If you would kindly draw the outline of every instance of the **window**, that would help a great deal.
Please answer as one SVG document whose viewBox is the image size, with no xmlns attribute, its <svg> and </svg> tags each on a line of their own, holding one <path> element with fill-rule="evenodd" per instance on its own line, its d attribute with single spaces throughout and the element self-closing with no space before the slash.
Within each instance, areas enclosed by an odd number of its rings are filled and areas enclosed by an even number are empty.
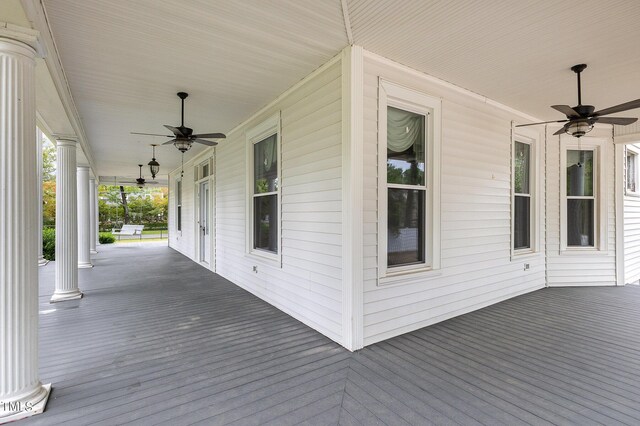
<svg viewBox="0 0 640 426">
<path fill-rule="evenodd" d="M 629 195 L 640 195 L 638 192 L 638 153 L 634 151 L 627 147 L 626 150 L 626 193 Z"/>
<path fill-rule="evenodd" d="M 606 156 L 613 153 L 606 150 L 612 150 L 610 142 L 603 138 L 592 137 L 577 139 L 566 136 L 560 136 L 560 246 L 561 254 L 582 254 L 590 251 L 601 252 L 608 250 L 608 225 L 607 199 L 604 191 L 606 171 Z"/>
<path fill-rule="evenodd" d="M 381 278 L 411 272 L 422 271 L 439 268 L 439 209 L 433 207 L 439 203 L 439 172 L 434 169 L 439 163 L 439 142 L 440 100 L 392 83 L 382 81 L 380 87 L 379 124 L 380 175 L 379 188 L 379 224 L 380 272 Z"/>
<path fill-rule="evenodd" d="M 566 153 L 566 183 L 567 243 L 567 247 L 595 247 L 595 226 L 596 200 L 594 184 L 594 160 L 595 152 L 591 150 L 582 150 L 568 149 Z"/>
<path fill-rule="evenodd" d="M 531 144 L 516 140 L 514 144 L 513 167 L 513 248 L 516 251 L 529 250 L 532 248 L 532 213 L 534 206 L 532 194 L 532 168 L 533 160 Z"/>
<path fill-rule="evenodd" d="M 207 160 L 199 164 L 195 169 L 195 175 L 198 181 L 199 180 L 209 177 L 211 173 L 211 159 L 207 159 Z"/>
<path fill-rule="evenodd" d="M 427 186 L 425 178 L 425 165 L 426 161 L 425 150 L 425 115 L 415 113 L 388 106 L 387 111 L 387 196 L 388 203 L 387 214 L 387 266 L 392 267 L 404 265 L 425 263 L 425 205 Z"/>
<path fill-rule="evenodd" d="M 181 231 L 182 217 L 182 180 L 177 180 L 176 185 L 176 227 L 178 231 Z"/>
<path fill-rule="evenodd" d="M 251 213 L 249 228 L 250 239 L 249 244 L 249 252 L 275 259 L 279 259 L 280 249 L 280 176 L 280 142 L 279 129 L 280 117 L 278 113 L 246 134 L 249 145 L 249 164 L 253 165 L 250 181 L 250 191 L 251 197 L 249 206 Z"/>
</svg>

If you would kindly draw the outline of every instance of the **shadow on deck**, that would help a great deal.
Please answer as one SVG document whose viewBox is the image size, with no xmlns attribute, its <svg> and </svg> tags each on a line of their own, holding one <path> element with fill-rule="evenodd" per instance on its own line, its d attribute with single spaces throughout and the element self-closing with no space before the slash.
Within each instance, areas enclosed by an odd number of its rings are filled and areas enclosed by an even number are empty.
<svg viewBox="0 0 640 426">
<path fill-rule="evenodd" d="M 86 296 L 83 300 L 50 305 L 54 276 L 53 263 L 41 269 L 40 324 L 40 376 L 44 384 L 52 381 L 54 388 L 45 413 L 26 420 L 22 424 L 196 424 L 286 425 L 291 424 L 461 424 L 510 425 L 521 424 L 640 424 L 640 287 L 545 289 L 371 346 L 353 354 L 285 314 L 161 244 L 144 244 L 113 247 L 101 246 L 92 270 L 80 270 L 80 284 Z"/>
</svg>

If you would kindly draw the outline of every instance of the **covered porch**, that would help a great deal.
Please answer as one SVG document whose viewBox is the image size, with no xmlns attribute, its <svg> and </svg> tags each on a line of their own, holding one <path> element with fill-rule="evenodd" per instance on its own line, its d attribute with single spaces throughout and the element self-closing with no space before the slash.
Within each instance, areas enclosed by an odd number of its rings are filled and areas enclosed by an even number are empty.
<svg viewBox="0 0 640 426">
<path fill-rule="evenodd" d="M 54 289 L 54 264 L 40 269 L 40 379 L 54 386 L 45 413 L 26 420 L 23 424 L 194 424 L 423 424 L 637 424 L 640 420 L 640 287 L 632 286 L 609 288 L 549 288 L 530 293 L 351 353 L 338 344 L 161 243 L 104 246 L 93 259 L 95 268 L 80 271 L 79 280 L 86 298 L 53 305 L 48 302 Z"/>
</svg>

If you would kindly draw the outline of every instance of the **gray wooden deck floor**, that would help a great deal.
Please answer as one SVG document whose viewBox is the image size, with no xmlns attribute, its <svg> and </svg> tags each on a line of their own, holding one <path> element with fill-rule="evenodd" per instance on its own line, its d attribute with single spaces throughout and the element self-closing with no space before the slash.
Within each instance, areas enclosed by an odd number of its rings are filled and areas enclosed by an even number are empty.
<svg viewBox="0 0 640 426">
<path fill-rule="evenodd" d="M 45 413 L 20 422 L 25 425 L 82 424 L 90 425 L 149 424 L 325 425 L 414 424 L 472 425 L 563 424 L 640 424 L 640 287 L 546 289 L 380 343 L 353 354 L 300 323 L 163 245 L 101 246 L 93 270 L 80 270 L 80 283 L 87 296 L 79 301 L 50 305 L 48 301 L 53 289 L 53 264 L 41 269 L 40 329 L 41 379 L 55 386 Z"/>
</svg>

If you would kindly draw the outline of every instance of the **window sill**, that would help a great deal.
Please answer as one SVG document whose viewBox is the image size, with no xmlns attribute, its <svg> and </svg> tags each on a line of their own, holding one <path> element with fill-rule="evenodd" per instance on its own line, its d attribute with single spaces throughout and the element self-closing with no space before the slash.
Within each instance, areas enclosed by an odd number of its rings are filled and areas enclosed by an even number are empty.
<svg viewBox="0 0 640 426">
<path fill-rule="evenodd" d="M 565 248 L 560 250 L 560 255 L 574 256 L 589 255 L 607 255 L 607 250 L 602 249 L 595 247 L 573 247 L 571 248 Z"/>
<path fill-rule="evenodd" d="M 388 273 L 384 276 L 378 278 L 378 286 L 388 286 L 409 284 L 426 279 L 438 277 L 442 275 L 441 270 L 435 270 L 429 267 L 420 268 Z"/>
<path fill-rule="evenodd" d="M 281 256 L 278 254 L 274 254 L 269 252 L 265 252 L 254 250 L 245 254 L 246 257 L 253 259 L 260 262 L 264 265 L 273 266 L 281 268 L 282 267 Z"/>
<path fill-rule="evenodd" d="M 522 251 L 513 251 L 511 255 L 511 261 L 520 261 L 520 260 L 539 257 L 541 253 L 539 251 L 529 250 L 526 250 Z"/>
</svg>

